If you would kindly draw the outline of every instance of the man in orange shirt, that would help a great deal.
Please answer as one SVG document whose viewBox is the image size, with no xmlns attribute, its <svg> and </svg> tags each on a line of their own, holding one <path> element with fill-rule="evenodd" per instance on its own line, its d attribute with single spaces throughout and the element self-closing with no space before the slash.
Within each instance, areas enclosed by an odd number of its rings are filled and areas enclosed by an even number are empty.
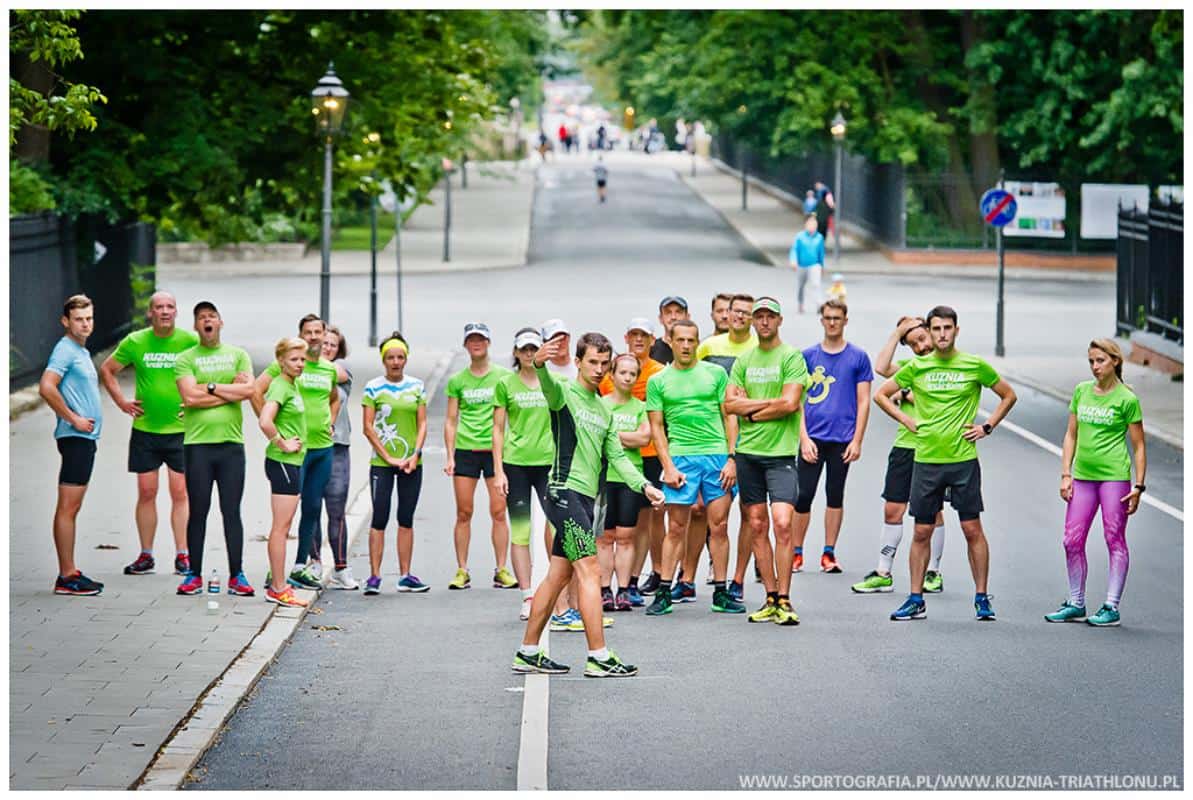
<svg viewBox="0 0 1193 800">
<path fill-rule="evenodd" d="M 632 577 L 627 588 L 632 605 L 637 606 L 645 605 L 637 583 L 649 548 L 652 566 L 651 583 L 657 583 L 664 533 L 664 509 L 646 506 L 640 513 L 635 533 L 635 547 Z M 628 326 L 624 337 L 628 352 L 638 359 L 640 366 L 639 375 L 631 390 L 631 395 L 645 402 L 646 384 L 650 377 L 663 369 L 664 365 L 649 356 L 654 340 L 651 321 L 645 318 L 633 318 Z M 652 484 L 659 485 L 662 471 L 653 442 L 641 448 L 644 475 Z M 613 391 L 611 375 L 606 374 L 599 387 L 600 393 L 606 395 Z"/>
</svg>

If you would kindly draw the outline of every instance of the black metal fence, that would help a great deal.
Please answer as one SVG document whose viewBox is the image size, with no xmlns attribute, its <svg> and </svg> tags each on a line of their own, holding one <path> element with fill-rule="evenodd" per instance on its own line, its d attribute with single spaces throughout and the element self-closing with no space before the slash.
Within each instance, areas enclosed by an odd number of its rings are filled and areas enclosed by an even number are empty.
<svg viewBox="0 0 1193 800">
<path fill-rule="evenodd" d="M 890 247 L 900 248 L 905 246 L 904 227 L 904 173 L 899 164 L 871 164 L 862 156 L 847 154 L 842 158 L 842 187 L 833 186 L 835 170 L 833 153 L 811 153 L 798 157 L 773 158 L 755 151 L 723 133 L 713 137 L 712 154 L 733 168 L 740 170 L 744 159 L 747 173 L 783 190 L 802 202 L 807 190 L 812 188 L 815 181 L 822 181 L 839 193 L 841 202 L 841 222 L 858 228 L 872 238 Z"/>
<path fill-rule="evenodd" d="M 1121 334 L 1136 330 L 1155 332 L 1183 345 L 1183 204 L 1155 204 L 1145 212 L 1134 208 L 1120 208 L 1118 216 L 1117 260 L 1117 329 Z"/>
<path fill-rule="evenodd" d="M 141 223 L 109 225 L 102 217 L 88 215 L 72 218 L 46 214 L 10 218 L 10 390 L 36 383 L 55 343 L 64 334 L 60 321 L 62 304 L 69 295 L 82 292 L 93 299 L 95 326 L 87 346 L 93 353 L 106 348 L 130 330 L 133 324 L 134 280 L 152 286 L 155 260 L 155 227 Z"/>
</svg>

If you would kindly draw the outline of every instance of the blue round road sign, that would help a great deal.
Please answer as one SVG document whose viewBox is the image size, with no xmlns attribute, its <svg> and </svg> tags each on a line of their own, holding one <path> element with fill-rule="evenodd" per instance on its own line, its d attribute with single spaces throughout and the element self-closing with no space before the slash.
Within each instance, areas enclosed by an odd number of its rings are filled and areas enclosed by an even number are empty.
<svg viewBox="0 0 1193 800">
<path fill-rule="evenodd" d="M 985 222 L 996 227 L 1002 227 L 1014 220 L 1017 210 L 1017 204 L 1013 195 L 1003 189 L 993 188 L 983 194 L 980 201 L 980 212 Z"/>
</svg>

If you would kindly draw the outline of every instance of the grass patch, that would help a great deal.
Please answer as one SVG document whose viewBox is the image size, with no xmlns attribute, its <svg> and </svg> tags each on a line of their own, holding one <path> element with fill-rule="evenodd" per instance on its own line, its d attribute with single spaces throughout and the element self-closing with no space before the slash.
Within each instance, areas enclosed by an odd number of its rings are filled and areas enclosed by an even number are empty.
<svg viewBox="0 0 1193 800">
<path fill-rule="evenodd" d="M 370 226 L 366 224 L 361 226 L 347 226 L 337 229 L 333 232 L 332 251 L 368 251 L 370 247 Z M 377 218 L 377 243 L 378 251 L 382 250 L 392 238 L 395 221 L 394 214 L 379 211 Z"/>
</svg>

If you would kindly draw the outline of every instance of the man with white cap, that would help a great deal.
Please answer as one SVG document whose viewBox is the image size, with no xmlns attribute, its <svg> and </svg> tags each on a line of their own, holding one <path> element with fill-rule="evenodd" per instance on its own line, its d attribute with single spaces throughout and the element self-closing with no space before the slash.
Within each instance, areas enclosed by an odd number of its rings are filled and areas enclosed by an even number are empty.
<svg viewBox="0 0 1193 800">
<path fill-rule="evenodd" d="M 545 321 L 541 326 L 542 340 L 544 344 L 557 339 L 561 339 L 560 355 L 553 358 L 547 363 L 547 368 L 554 373 L 566 376 L 571 379 L 575 379 L 578 373 L 576 365 L 570 354 L 570 332 L 563 320 L 556 318 Z"/>
</svg>

